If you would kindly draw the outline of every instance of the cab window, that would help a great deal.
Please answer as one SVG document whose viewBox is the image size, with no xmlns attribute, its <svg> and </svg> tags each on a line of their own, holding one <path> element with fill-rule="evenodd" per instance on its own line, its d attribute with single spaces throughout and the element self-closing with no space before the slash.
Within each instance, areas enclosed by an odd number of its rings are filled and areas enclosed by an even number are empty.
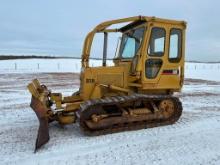
<svg viewBox="0 0 220 165">
<path fill-rule="evenodd" d="M 169 54 L 169 61 L 173 62 L 177 62 L 179 61 L 181 57 L 182 43 L 182 31 L 179 29 L 171 29 L 170 34 L 170 39 Z"/>
<path fill-rule="evenodd" d="M 150 79 L 152 79 L 156 78 L 156 77 L 158 74 L 162 65 L 162 60 L 160 59 L 148 59 L 145 63 L 145 67 L 146 65 L 145 69 L 146 77 Z"/>
<path fill-rule="evenodd" d="M 145 29 L 144 27 L 140 27 L 140 28 L 135 29 L 123 34 L 121 45 L 120 53 L 122 58 L 133 58 L 138 51 L 142 42 L 143 37 L 144 33 L 144 29 Z"/>
<path fill-rule="evenodd" d="M 165 38 L 166 34 L 165 29 L 157 27 L 153 27 L 151 32 L 151 36 L 148 49 L 148 55 L 153 56 L 162 56 L 164 55 L 165 47 Z"/>
</svg>

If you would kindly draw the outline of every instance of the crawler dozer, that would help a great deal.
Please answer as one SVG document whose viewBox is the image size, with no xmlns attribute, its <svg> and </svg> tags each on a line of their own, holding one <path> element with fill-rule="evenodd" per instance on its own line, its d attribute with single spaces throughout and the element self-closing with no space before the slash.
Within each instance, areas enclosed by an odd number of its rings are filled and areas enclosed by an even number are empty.
<svg viewBox="0 0 220 165">
<path fill-rule="evenodd" d="M 32 96 L 30 105 L 38 117 L 40 124 L 36 141 L 35 151 L 49 141 L 49 131 L 48 127 L 49 123 L 57 121 L 62 125 L 74 123 L 78 123 L 82 131 L 87 135 L 100 135 L 122 131 L 141 129 L 173 124 L 180 118 L 182 111 L 182 105 L 179 99 L 173 95 L 176 92 L 180 92 L 183 85 L 184 75 L 185 37 L 186 22 L 173 20 L 164 19 L 154 17 L 138 16 L 108 21 L 102 23 L 97 26 L 86 36 L 82 53 L 82 66 L 80 76 L 80 87 L 78 91 L 69 96 L 64 96 L 60 93 L 53 93 L 44 85 L 35 79 L 27 86 Z M 98 33 L 103 33 L 103 43 L 100 44 L 103 48 L 102 65 L 97 67 L 91 67 L 89 61 L 91 48 L 94 37 Z M 120 35 L 113 60 L 113 65 L 109 66 L 107 64 L 109 59 L 107 55 L 108 45 L 108 35 L 111 33 L 119 33 Z M 116 29 L 113 25 L 118 24 Z"/>
</svg>

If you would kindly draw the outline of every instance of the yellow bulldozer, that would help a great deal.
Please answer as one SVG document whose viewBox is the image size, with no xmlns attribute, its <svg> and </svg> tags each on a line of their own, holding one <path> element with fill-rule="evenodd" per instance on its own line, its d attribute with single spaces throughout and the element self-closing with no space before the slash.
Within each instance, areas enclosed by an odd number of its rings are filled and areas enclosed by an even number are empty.
<svg viewBox="0 0 220 165">
<path fill-rule="evenodd" d="M 182 112 L 182 105 L 179 99 L 173 95 L 176 92 L 180 92 L 183 85 L 184 77 L 185 36 L 186 22 L 173 20 L 164 19 L 154 17 L 138 16 L 108 21 L 102 23 L 97 26 L 86 36 L 82 52 L 82 66 L 80 76 L 80 89 L 71 96 L 64 96 L 60 93 L 53 93 L 44 85 L 35 79 L 27 86 L 32 96 L 30 107 L 35 111 L 40 124 L 36 141 L 35 151 L 49 141 L 49 133 L 48 126 L 50 122 L 57 121 L 62 125 L 74 123 L 78 122 L 82 131 L 87 135 L 100 135 L 117 132 L 155 127 L 172 124 L 176 122 L 180 117 Z M 103 33 L 104 38 L 102 44 L 103 48 L 102 65 L 98 67 L 91 67 L 89 62 L 91 47 L 94 37 L 98 33 Z M 108 33 L 120 33 L 120 36 L 115 57 L 113 59 L 113 66 L 107 66 Z M 120 27 L 113 28 L 116 23 Z"/>
</svg>

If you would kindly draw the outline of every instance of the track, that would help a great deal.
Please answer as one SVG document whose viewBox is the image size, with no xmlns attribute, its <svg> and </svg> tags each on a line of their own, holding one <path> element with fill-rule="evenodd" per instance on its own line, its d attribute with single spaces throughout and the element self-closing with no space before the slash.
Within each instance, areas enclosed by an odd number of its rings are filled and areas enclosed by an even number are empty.
<svg viewBox="0 0 220 165">
<path fill-rule="evenodd" d="M 110 97 L 103 99 L 98 99 L 90 100 L 82 104 L 78 114 L 77 114 L 80 120 L 80 125 L 81 129 L 85 134 L 90 136 L 94 136 L 125 131 L 143 129 L 161 126 L 165 125 L 169 125 L 175 123 L 180 117 L 182 113 L 182 105 L 178 98 L 168 95 L 149 95 L 139 94 L 135 94 L 130 96 L 120 96 Z M 94 129 L 89 128 L 86 122 L 92 123 L 91 118 L 92 114 L 103 114 L 99 107 L 108 106 L 120 106 L 129 103 L 129 105 L 133 104 L 132 106 L 143 101 L 151 101 L 158 102 L 167 99 L 172 100 L 175 104 L 175 110 L 172 115 L 167 118 L 161 117 L 161 113 L 156 113 L 150 116 L 151 115 L 142 115 L 133 117 L 123 116 L 117 116 L 106 119 L 108 124 L 107 126 L 100 120 L 96 125 L 100 128 Z"/>
</svg>

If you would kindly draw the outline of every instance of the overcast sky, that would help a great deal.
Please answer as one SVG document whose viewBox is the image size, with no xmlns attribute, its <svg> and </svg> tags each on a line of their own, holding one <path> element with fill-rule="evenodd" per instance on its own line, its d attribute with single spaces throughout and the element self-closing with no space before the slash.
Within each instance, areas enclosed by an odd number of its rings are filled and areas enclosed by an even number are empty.
<svg viewBox="0 0 220 165">
<path fill-rule="evenodd" d="M 141 15 L 152 16 L 175 19 L 187 21 L 188 25 L 187 29 L 186 56 L 187 60 L 210 61 L 220 61 L 220 1 L 216 0 L 203 1 L 201 0 L 118 0 L 78 0 L 0 0 L 0 54 L 56 55 L 69 56 L 80 56 L 84 39 L 88 31 L 89 31 L 97 24 L 103 21 L 117 18 Z"/>
</svg>

